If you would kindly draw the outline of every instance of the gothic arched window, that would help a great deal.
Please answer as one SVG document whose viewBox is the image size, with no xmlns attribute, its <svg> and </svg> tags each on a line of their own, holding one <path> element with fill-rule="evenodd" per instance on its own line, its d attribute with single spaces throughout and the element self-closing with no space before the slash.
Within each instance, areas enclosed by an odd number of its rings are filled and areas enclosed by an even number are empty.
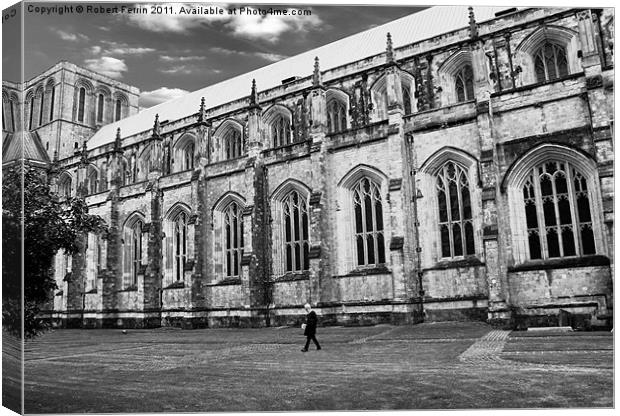
<svg viewBox="0 0 620 416">
<path fill-rule="evenodd" d="M 99 190 L 100 191 L 102 192 L 107 190 L 108 189 L 107 176 L 107 166 L 106 162 L 103 162 L 100 169 Z"/>
<path fill-rule="evenodd" d="M 441 242 L 441 258 L 452 258 L 475 254 L 475 249 L 470 188 L 466 170 L 459 165 L 452 161 L 448 161 L 438 170 L 436 183 L 437 191 L 440 236 Z"/>
<path fill-rule="evenodd" d="M 457 102 L 462 102 L 470 100 L 474 98 L 473 77 L 473 73 L 471 65 L 466 64 L 456 73 L 455 78 L 455 89 L 457 97 Z"/>
<path fill-rule="evenodd" d="M 174 221 L 174 232 L 173 249 L 174 257 L 173 272 L 174 280 L 178 281 L 183 280 L 185 264 L 187 259 L 188 237 L 188 227 L 187 223 L 188 219 L 185 212 L 181 212 Z"/>
<path fill-rule="evenodd" d="M 274 118 L 271 124 L 271 133 L 273 145 L 274 147 L 278 147 L 290 144 L 290 125 L 287 119 L 283 115 L 279 115 Z"/>
<path fill-rule="evenodd" d="M 183 150 L 183 164 L 184 170 L 190 170 L 194 169 L 194 163 L 195 145 L 193 141 L 190 141 L 185 147 Z"/>
<path fill-rule="evenodd" d="M 224 150 L 224 159 L 231 159 L 236 158 L 241 156 L 243 152 L 243 145 L 242 140 L 241 133 L 238 129 L 232 128 L 226 133 L 223 140 Z"/>
<path fill-rule="evenodd" d="M 286 272 L 291 272 L 309 270 L 309 236 L 308 238 L 309 226 L 307 202 L 297 191 L 291 191 L 282 202 L 283 224 L 283 237 L 284 268 Z"/>
<path fill-rule="evenodd" d="M 404 80 L 402 80 L 402 92 L 404 109 L 404 113 L 407 114 L 411 114 L 412 112 L 412 103 L 411 86 Z"/>
<path fill-rule="evenodd" d="M 223 215 L 224 259 L 224 275 L 227 277 L 236 277 L 240 276 L 241 262 L 244 244 L 243 237 L 243 220 L 241 207 L 235 202 L 231 202 L 224 210 L 222 214 Z"/>
<path fill-rule="evenodd" d="M 51 89 L 50 105 L 49 114 L 49 121 L 52 121 L 54 117 L 54 113 L 55 93 L 55 86 L 52 86 Z"/>
<path fill-rule="evenodd" d="M 98 192 L 99 190 L 99 175 L 97 171 L 98 170 L 92 169 L 91 170 L 88 177 L 88 188 L 89 194 L 94 194 Z"/>
<path fill-rule="evenodd" d="M 11 131 L 15 131 L 15 112 L 14 114 L 15 108 L 15 100 L 13 100 L 12 97 L 9 101 L 10 107 L 10 120 L 11 124 L 10 127 Z"/>
<path fill-rule="evenodd" d="M 67 199 L 71 197 L 72 191 L 72 181 L 71 177 L 65 174 L 65 175 L 59 182 L 59 193 L 61 197 L 67 198 Z"/>
<path fill-rule="evenodd" d="M 44 109 L 45 95 L 44 91 L 41 91 L 39 101 L 39 120 L 38 124 L 40 127 L 43 123 Z"/>
<path fill-rule="evenodd" d="M 99 95 L 98 93 L 97 104 L 97 122 L 103 122 L 104 114 L 104 104 L 105 98 L 104 96 L 101 92 Z"/>
<path fill-rule="evenodd" d="M 121 99 L 117 99 L 115 103 L 115 121 L 117 121 L 121 119 L 122 113 L 122 101 Z"/>
<path fill-rule="evenodd" d="M 596 250 L 589 194 L 586 179 L 581 173 L 568 163 L 564 161 L 549 161 L 533 168 L 523 187 L 523 193 L 530 259 L 541 259 L 595 254 Z"/>
<path fill-rule="evenodd" d="M 33 126 L 34 106 L 34 97 L 32 96 L 30 97 L 29 106 L 29 130 L 32 130 Z"/>
<path fill-rule="evenodd" d="M 549 42 L 545 42 L 534 55 L 534 62 L 536 78 L 537 82 L 543 82 L 553 80 L 568 75 L 568 66 L 566 52 L 565 48 L 554 43 Z"/>
<path fill-rule="evenodd" d="M 77 118 L 79 122 L 84 122 L 85 106 L 86 93 L 86 89 L 84 87 L 80 87 L 79 91 L 78 100 L 78 114 Z"/>
<path fill-rule="evenodd" d="M 130 251 L 130 285 L 137 285 L 138 279 L 138 275 L 140 270 L 140 266 L 142 262 L 142 234 L 143 224 L 141 220 L 137 220 L 133 225 L 130 232 L 130 239 L 129 243 Z"/>
<path fill-rule="evenodd" d="M 379 186 L 373 181 L 365 176 L 354 185 L 352 190 L 355 225 L 354 234 L 358 266 L 371 266 L 385 263 L 385 250 L 382 200 Z"/>
<path fill-rule="evenodd" d="M 328 130 L 329 133 L 333 133 L 340 132 L 346 130 L 347 126 L 347 122 L 346 107 L 344 103 L 337 99 L 333 99 L 328 102 L 327 106 L 328 116 L 327 118 Z"/>
</svg>

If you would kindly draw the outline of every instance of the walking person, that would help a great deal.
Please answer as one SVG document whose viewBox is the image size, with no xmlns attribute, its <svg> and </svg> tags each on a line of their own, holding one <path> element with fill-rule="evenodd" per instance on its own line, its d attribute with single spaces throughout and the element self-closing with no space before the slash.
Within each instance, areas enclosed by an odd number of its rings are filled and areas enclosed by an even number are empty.
<svg viewBox="0 0 620 416">
<path fill-rule="evenodd" d="M 322 350 L 315 336 L 318 319 L 316 313 L 312 309 L 310 304 L 306 303 L 304 307 L 307 313 L 306 319 L 306 323 L 301 325 L 304 330 L 304 334 L 307 338 L 305 346 L 301 351 L 303 352 L 307 352 L 311 339 L 316 346 L 317 350 Z"/>
</svg>

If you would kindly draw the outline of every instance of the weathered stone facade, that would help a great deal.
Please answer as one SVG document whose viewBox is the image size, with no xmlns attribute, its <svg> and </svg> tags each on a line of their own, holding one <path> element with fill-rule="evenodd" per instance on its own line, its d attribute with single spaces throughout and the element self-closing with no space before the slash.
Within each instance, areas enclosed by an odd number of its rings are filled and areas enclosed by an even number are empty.
<svg viewBox="0 0 620 416">
<path fill-rule="evenodd" d="M 123 126 L 132 123 L 132 117 L 122 120 L 116 135 L 93 149 L 86 140 L 83 152 L 60 154 L 58 176 L 71 175 L 72 195 L 82 190 L 93 214 L 101 215 L 111 228 L 106 236 L 85 236 L 85 251 L 69 262 L 59 254 L 55 273 L 59 287 L 50 316 L 66 325 L 96 327 L 151 327 L 170 324 L 186 327 L 284 325 L 299 322 L 306 301 L 316 308 L 324 324 L 411 323 L 433 320 L 475 319 L 501 323 L 556 324 L 561 310 L 588 317 L 592 325 L 602 323 L 613 307 L 613 9 L 516 9 L 479 24 L 471 11 L 468 27 L 394 49 L 388 33 L 385 53 L 321 72 L 319 58 L 307 76 L 262 92 L 248 85 L 250 96 L 211 108 L 199 103 L 184 117 L 172 119 L 162 110 L 151 129 L 124 137 Z"/>
</svg>

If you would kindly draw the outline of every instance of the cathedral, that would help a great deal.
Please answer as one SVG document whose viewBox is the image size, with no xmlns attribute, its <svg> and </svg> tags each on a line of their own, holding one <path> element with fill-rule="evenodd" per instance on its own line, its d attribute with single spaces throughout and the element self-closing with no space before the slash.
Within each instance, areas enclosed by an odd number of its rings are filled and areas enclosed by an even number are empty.
<svg viewBox="0 0 620 416">
<path fill-rule="evenodd" d="M 84 197 L 90 212 L 106 220 L 107 233 L 85 235 L 77 255 L 56 254 L 53 270 L 57 286 L 42 314 L 62 327 L 109 328 L 282 326 L 301 322 L 306 302 L 316 310 L 322 325 L 410 324 L 446 320 L 475 320 L 516 327 L 578 325 L 589 327 L 609 325 L 613 311 L 614 9 L 537 8 L 505 9 L 436 6 L 146 109 L 138 108 L 139 89 L 64 61 L 22 84 L 3 82 L 3 167 L 22 161 L 47 169 L 51 186 L 60 199 Z"/>
</svg>

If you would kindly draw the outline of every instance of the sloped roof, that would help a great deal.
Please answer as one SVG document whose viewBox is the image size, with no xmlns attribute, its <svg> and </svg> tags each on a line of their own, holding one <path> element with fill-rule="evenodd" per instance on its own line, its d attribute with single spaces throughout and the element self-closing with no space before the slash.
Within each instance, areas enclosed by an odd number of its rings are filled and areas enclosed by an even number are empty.
<svg viewBox="0 0 620 416">
<path fill-rule="evenodd" d="M 93 149 L 114 141 L 117 128 L 121 129 L 123 139 L 151 128 L 156 113 L 160 115 L 160 120 L 177 120 L 198 112 L 201 97 L 205 98 L 206 108 L 211 108 L 249 96 L 252 79 L 256 79 L 258 90 L 263 91 L 281 85 L 281 81 L 292 76 L 311 76 L 315 56 L 319 57 L 322 71 L 337 67 L 385 52 L 387 31 L 392 34 L 394 49 L 468 26 L 468 6 L 436 6 L 317 48 L 204 88 L 187 94 L 178 98 L 146 109 L 131 117 L 103 126 L 88 140 L 88 148 Z M 507 8 L 508 7 L 478 7 L 474 9 L 477 21 L 480 22 L 494 18 L 494 14 Z"/>
<path fill-rule="evenodd" d="M 10 162 L 22 160 L 49 163 L 49 157 L 43 146 L 39 136 L 37 132 L 19 131 L 17 132 L 8 132 L 4 134 L 2 150 L 2 163 L 5 164 Z"/>
</svg>

